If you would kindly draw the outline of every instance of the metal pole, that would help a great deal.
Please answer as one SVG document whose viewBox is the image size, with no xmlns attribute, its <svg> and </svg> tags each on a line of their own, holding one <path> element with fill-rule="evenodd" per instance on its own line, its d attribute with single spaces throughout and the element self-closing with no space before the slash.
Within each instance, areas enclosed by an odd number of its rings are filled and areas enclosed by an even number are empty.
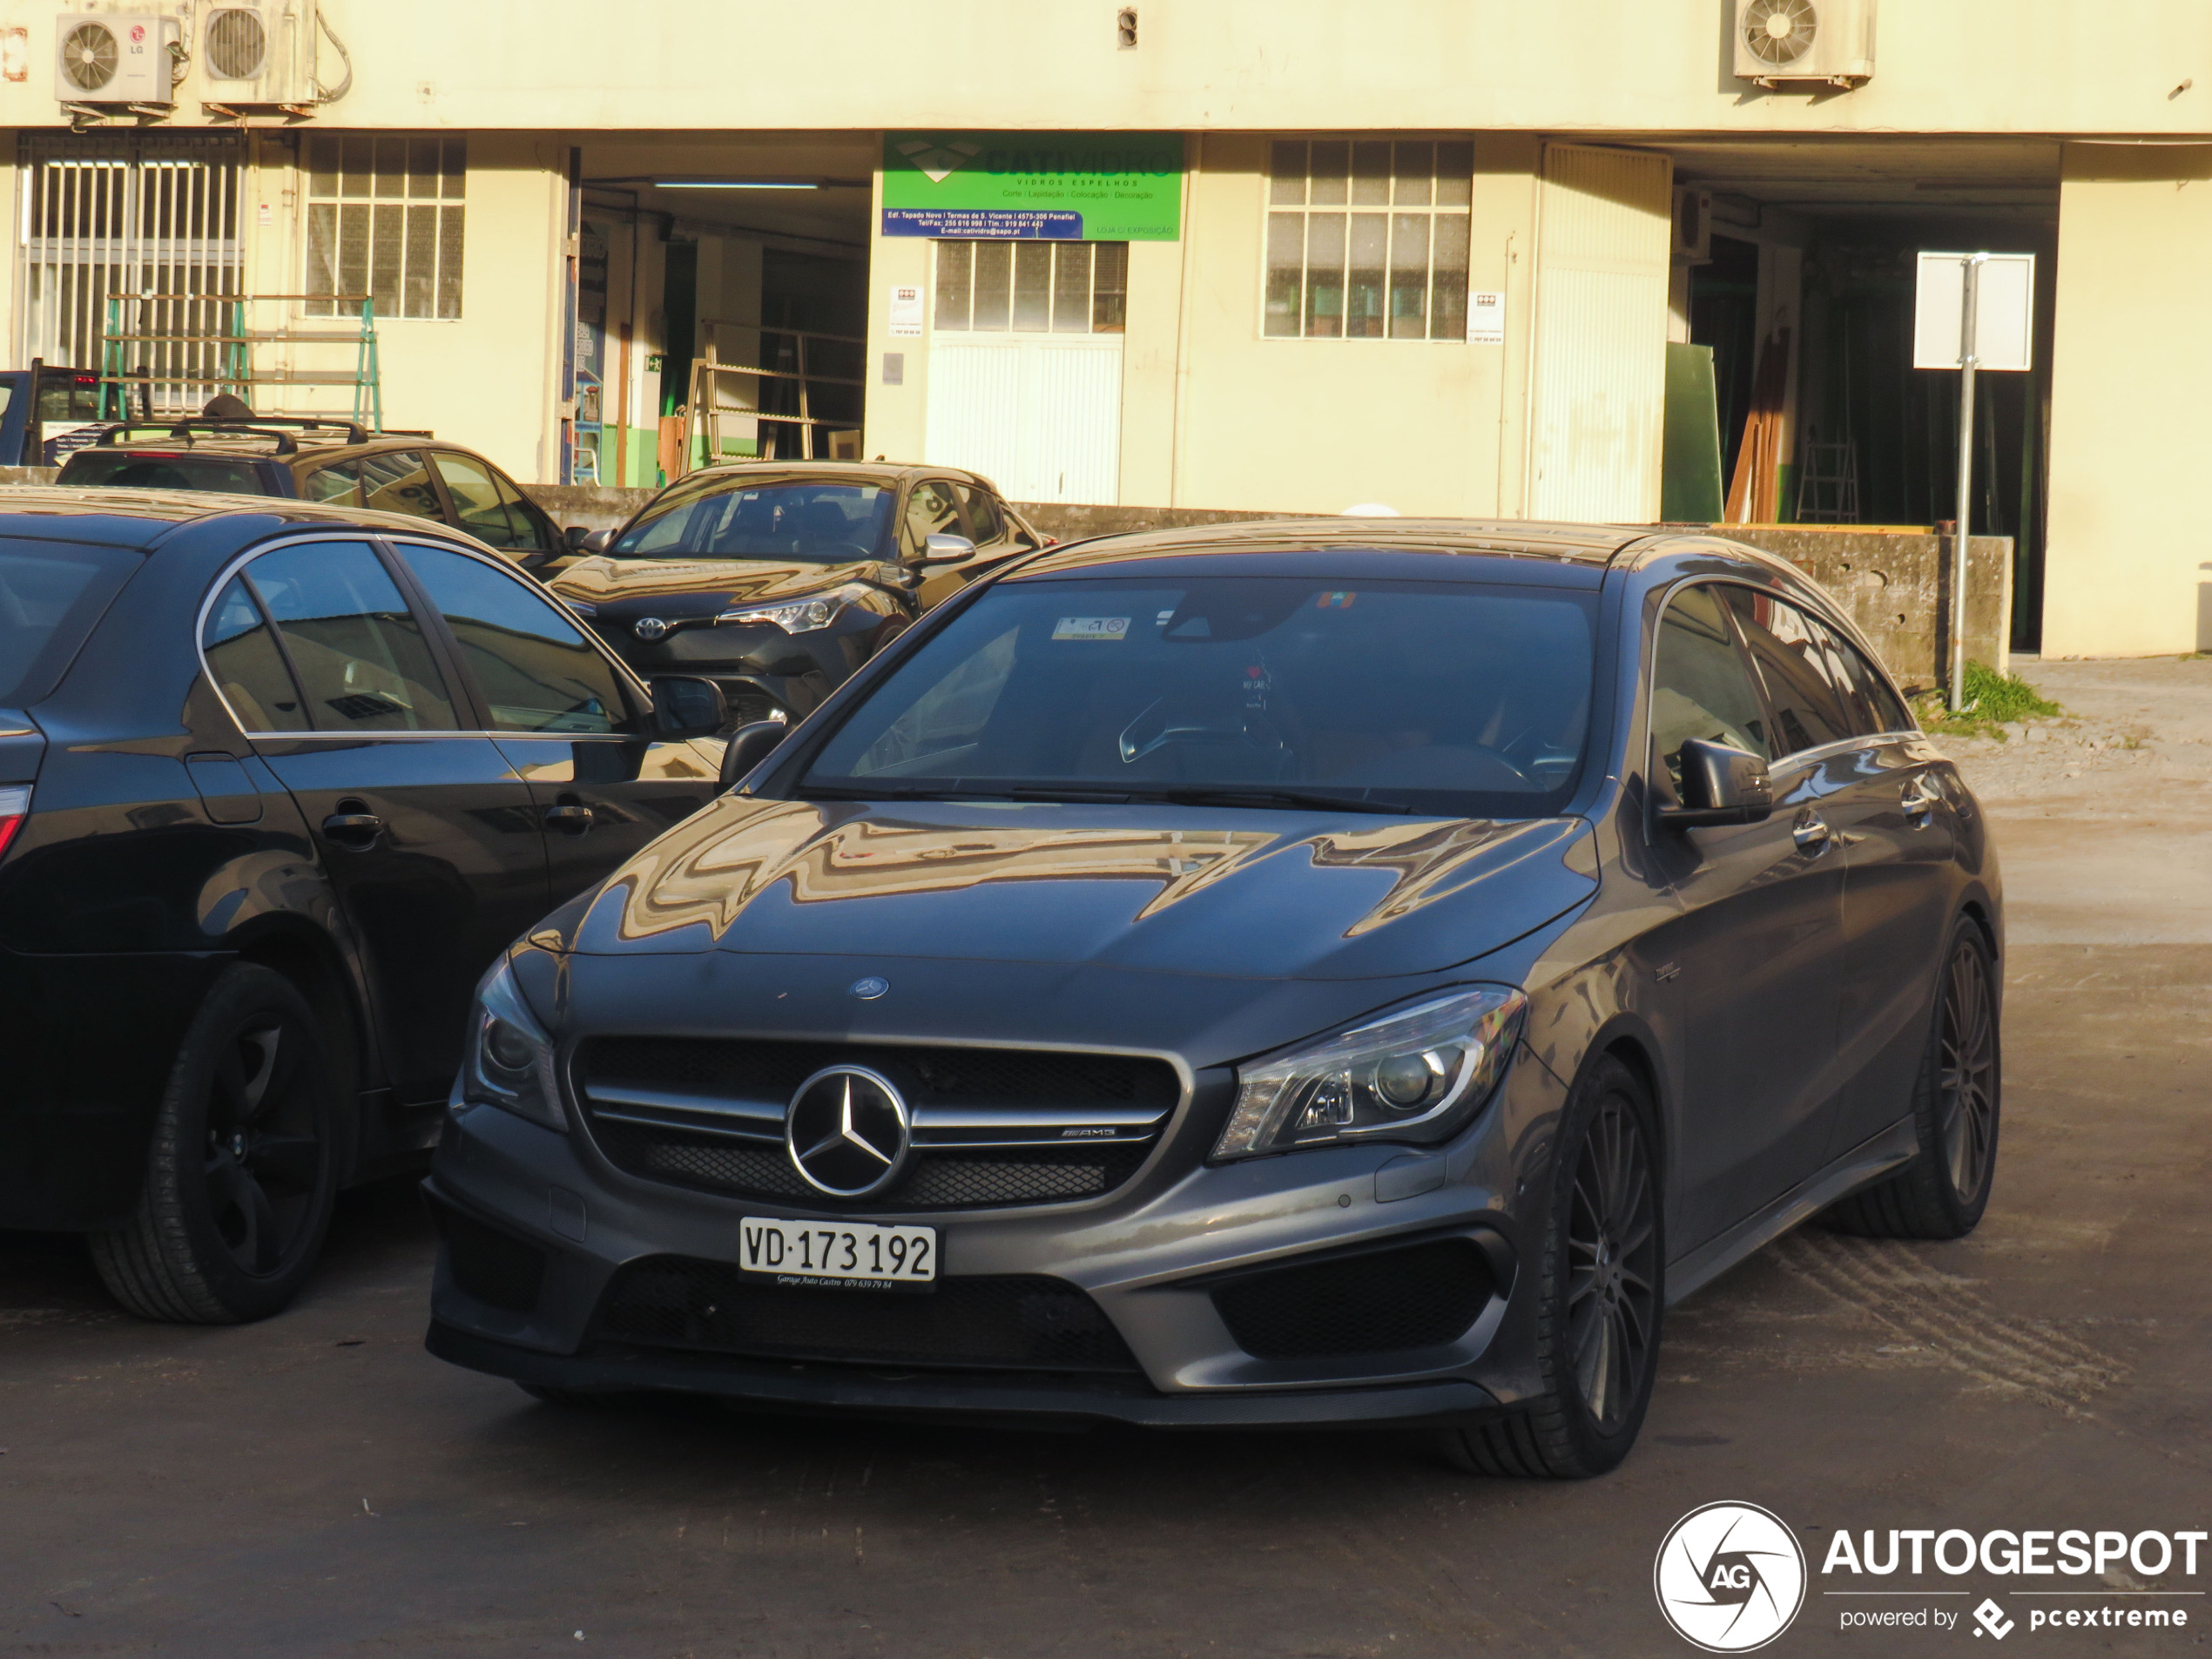
<svg viewBox="0 0 2212 1659">
<path fill-rule="evenodd" d="M 1977 358 L 1976 352 L 1978 274 L 1986 253 L 1970 255 L 1963 266 L 1959 446 L 1951 590 L 1948 706 L 1954 714 L 1963 710 L 1965 682 L 1965 609 L 1973 480 L 1973 422 Z"/>
</svg>

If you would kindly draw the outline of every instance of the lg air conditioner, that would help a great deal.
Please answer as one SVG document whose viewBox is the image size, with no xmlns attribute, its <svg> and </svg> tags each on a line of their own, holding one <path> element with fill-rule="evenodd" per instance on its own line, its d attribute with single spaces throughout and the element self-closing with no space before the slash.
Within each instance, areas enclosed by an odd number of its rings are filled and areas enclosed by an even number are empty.
<svg viewBox="0 0 2212 1659">
<path fill-rule="evenodd" d="M 173 19 L 150 13 L 62 13 L 57 19 L 57 96 L 65 104 L 169 105 L 174 102 L 172 67 L 177 62 L 178 25 Z"/>
<path fill-rule="evenodd" d="M 1874 0 L 1735 0 L 1734 74 L 1762 86 L 1808 81 L 1851 88 L 1870 78 L 1873 73 Z"/>
<path fill-rule="evenodd" d="M 199 57 L 203 76 L 202 96 L 207 102 L 225 105 L 302 105 L 320 100 L 314 79 L 314 63 L 315 0 L 213 0 L 200 13 Z"/>
</svg>

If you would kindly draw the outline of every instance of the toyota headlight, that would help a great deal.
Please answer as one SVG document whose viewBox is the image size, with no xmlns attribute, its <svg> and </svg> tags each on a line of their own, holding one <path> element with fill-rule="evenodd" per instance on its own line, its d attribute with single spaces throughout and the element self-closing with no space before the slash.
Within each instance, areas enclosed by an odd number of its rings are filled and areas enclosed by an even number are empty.
<svg viewBox="0 0 2212 1659">
<path fill-rule="evenodd" d="M 846 607 L 863 595 L 867 590 L 849 585 L 829 594 L 782 603 L 745 607 L 724 612 L 716 617 L 717 623 L 772 624 L 789 635 L 818 631 L 833 624 Z"/>
<path fill-rule="evenodd" d="M 1357 1139 L 1433 1142 L 1456 1132 L 1494 1093 L 1510 1060 L 1527 1003 L 1520 991 L 1487 988 L 1433 1000 L 1241 1067 L 1236 1106 L 1212 1155 L 1216 1162 Z"/>
<path fill-rule="evenodd" d="M 556 1076 L 553 1045 L 520 994 L 508 961 L 503 957 L 481 981 L 472 1015 L 462 1079 L 464 1097 L 497 1105 L 548 1128 L 567 1131 Z"/>
</svg>

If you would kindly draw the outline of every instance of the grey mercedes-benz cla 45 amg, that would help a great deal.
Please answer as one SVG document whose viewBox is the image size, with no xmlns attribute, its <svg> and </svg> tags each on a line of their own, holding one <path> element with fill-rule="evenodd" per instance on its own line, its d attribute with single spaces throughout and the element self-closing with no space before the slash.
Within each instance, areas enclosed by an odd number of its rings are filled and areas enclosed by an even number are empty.
<svg viewBox="0 0 2212 1659">
<path fill-rule="evenodd" d="M 515 945 L 484 981 L 428 1191 L 443 1231 L 430 1348 L 556 1399 L 617 1390 L 687 1390 L 760 1406 L 1176 1426 L 1432 1426 L 1466 1467 L 1532 1476 L 1596 1474 L 1627 1453 L 1651 1397 L 1665 1308 L 1797 1223 L 1936 1239 L 1973 1228 L 1989 1198 L 1998 1130 L 2000 889 L 1982 813 L 1842 611 L 1783 562 L 1710 537 L 1556 526 L 1321 521 L 1162 533 L 1051 549 L 967 591 L 914 627 L 796 729 L 745 728 L 731 743 L 732 789 Z"/>
</svg>

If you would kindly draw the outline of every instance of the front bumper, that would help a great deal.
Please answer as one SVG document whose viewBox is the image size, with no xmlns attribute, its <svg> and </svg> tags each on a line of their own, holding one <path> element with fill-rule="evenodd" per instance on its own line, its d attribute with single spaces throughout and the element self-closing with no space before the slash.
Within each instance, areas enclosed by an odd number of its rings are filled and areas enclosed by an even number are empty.
<svg viewBox="0 0 2212 1659">
<path fill-rule="evenodd" d="M 746 1352 L 712 1339 L 644 1344 L 616 1318 L 627 1271 L 729 1270 L 743 1216 L 819 1216 L 786 1201 L 740 1197 L 642 1180 L 607 1163 L 584 1130 L 557 1134 L 490 1106 L 462 1105 L 451 1113 L 426 1195 L 448 1230 L 435 1286 L 429 1350 L 456 1363 L 540 1386 L 583 1390 L 663 1389 L 697 1392 L 763 1406 L 1112 1421 L 1157 1426 L 1275 1426 L 1467 1421 L 1514 1405 L 1537 1392 L 1521 1264 L 1528 1254 L 1513 1197 L 1534 1185 L 1526 1169 L 1564 1095 L 1546 1069 L 1524 1053 L 1481 1117 L 1453 1143 L 1432 1150 L 1373 1144 L 1316 1150 L 1215 1168 L 1202 1164 L 1221 1116 L 1194 1099 L 1143 1171 L 1105 1198 L 1033 1207 L 837 1217 L 937 1227 L 946 1279 L 1034 1283 L 1089 1298 L 1127 1363 L 1118 1372 L 1022 1361 L 820 1357 L 811 1352 Z M 1464 1330 L 1410 1345 L 1277 1352 L 1232 1332 L 1223 1288 L 1356 1262 L 1391 1271 L 1416 1251 L 1441 1245 L 1478 1265 Z M 455 1231 L 511 1252 L 527 1271 L 506 1291 L 455 1267 Z"/>
</svg>

